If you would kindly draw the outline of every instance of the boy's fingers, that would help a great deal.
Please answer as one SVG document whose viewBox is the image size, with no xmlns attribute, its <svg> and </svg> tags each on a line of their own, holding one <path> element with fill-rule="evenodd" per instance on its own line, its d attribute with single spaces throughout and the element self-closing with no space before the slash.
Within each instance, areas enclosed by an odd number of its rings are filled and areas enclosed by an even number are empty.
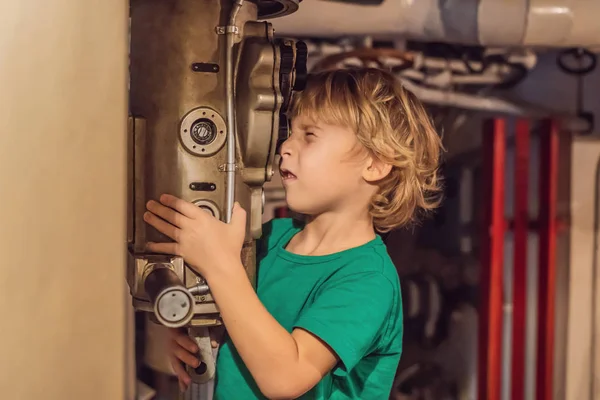
<svg viewBox="0 0 600 400">
<path fill-rule="evenodd" d="M 143 214 L 143 218 L 145 222 L 146 222 L 173 240 L 177 242 L 181 236 L 181 229 L 176 227 L 162 219 L 152 213 L 147 211 Z"/>
<path fill-rule="evenodd" d="M 148 242 L 145 247 L 146 251 L 157 253 L 167 254 L 174 255 L 178 255 L 180 247 L 178 243 L 156 243 Z"/>
<path fill-rule="evenodd" d="M 188 375 L 180 361 L 176 358 L 172 356 L 169 356 L 172 367 L 178 378 L 180 388 L 183 387 L 183 391 L 191 382 L 191 377 Z"/>
<path fill-rule="evenodd" d="M 171 353 L 177 358 L 189 366 L 194 368 L 198 367 L 200 363 L 198 359 L 187 351 L 187 350 L 176 344 L 173 344 Z"/>
<path fill-rule="evenodd" d="M 212 348 L 217 348 L 219 346 L 219 342 L 216 340 L 211 340 L 211 344 Z"/>
<path fill-rule="evenodd" d="M 157 202 L 150 200 L 146 205 L 147 209 L 154 214 L 160 217 L 164 220 L 168 222 L 176 227 L 182 228 L 186 226 L 186 223 L 189 219 L 172 209 L 164 206 Z"/>
<path fill-rule="evenodd" d="M 176 343 L 187 350 L 192 353 L 196 353 L 200 350 L 199 349 L 196 343 L 192 338 L 185 334 L 181 333 L 179 334 L 174 336 L 174 341 L 175 339 Z"/>
</svg>

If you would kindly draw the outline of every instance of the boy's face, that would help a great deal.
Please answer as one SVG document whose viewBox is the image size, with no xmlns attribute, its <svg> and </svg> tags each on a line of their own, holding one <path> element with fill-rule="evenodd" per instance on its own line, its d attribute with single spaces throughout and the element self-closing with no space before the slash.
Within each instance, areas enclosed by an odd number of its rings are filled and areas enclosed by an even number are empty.
<svg viewBox="0 0 600 400">
<path fill-rule="evenodd" d="M 362 149 L 355 134 L 351 129 L 322 123 L 299 116 L 292 120 L 292 134 L 282 145 L 280 150 L 281 158 L 280 170 L 288 205 L 295 212 L 310 215 L 331 211 L 337 211 L 354 205 L 363 198 L 369 199 L 368 186 L 362 177 L 367 161 L 366 153 Z"/>
</svg>

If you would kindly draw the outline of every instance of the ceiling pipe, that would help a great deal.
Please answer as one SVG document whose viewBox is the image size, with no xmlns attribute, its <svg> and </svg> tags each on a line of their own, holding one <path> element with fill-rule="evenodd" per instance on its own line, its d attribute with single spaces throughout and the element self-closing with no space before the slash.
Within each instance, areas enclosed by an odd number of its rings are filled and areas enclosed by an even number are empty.
<svg viewBox="0 0 600 400">
<path fill-rule="evenodd" d="M 414 40 L 472 45 L 493 46 L 572 47 L 600 47 L 600 25 L 597 20 L 600 10 L 600 1 L 596 0 L 385 0 L 379 7 L 318 0 L 305 1 L 295 14 L 271 21 L 278 34 L 287 36 L 306 37 L 332 37 L 369 35 L 378 38 L 402 38 Z"/>
</svg>

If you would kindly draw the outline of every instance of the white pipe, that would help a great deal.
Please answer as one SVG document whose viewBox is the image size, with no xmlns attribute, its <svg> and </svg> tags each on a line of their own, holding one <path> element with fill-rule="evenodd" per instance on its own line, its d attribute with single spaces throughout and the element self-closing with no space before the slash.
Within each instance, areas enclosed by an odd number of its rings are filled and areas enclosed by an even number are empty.
<svg viewBox="0 0 600 400">
<path fill-rule="evenodd" d="M 424 67 L 428 69 L 437 69 L 444 70 L 449 69 L 464 74 L 468 74 L 469 71 L 466 65 L 462 60 L 456 59 L 448 59 L 432 57 L 427 56 L 422 53 L 414 53 L 414 68 L 417 69 Z M 531 51 L 520 53 L 501 53 L 508 63 L 519 64 L 528 69 L 532 69 L 537 63 L 537 54 Z M 480 70 L 485 66 L 479 61 L 474 61 L 469 61 L 470 66 L 475 70 Z M 495 63 L 492 66 L 499 68 L 501 73 L 504 68 L 508 73 L 510 69 L 509 65 Z"/>
<path fill-rule="evenodd" d="M 324 1 L 305 1 L 296 13 L 271 22 L 278 33 L 285 36 L 324 37 L 355 36 L 370 35 L 374 37 L 406 38 L 416 40 L 445 42 L 472 45 L 498 46 L 590 47 L 600 46 L 600 25 L 597 20 L 600 13 L 600 1 L 596 0 L 465 0 L 461 1 L 443 0 L 386 0 L 381 6 L 364 6 Z"/>
<path fill-rule="evenodd" d="M 476 74 L 468 75 L 454 75 L 449 71 L 444 71 L 434 74 L 425 74 L 422 72 L 408 69 L 398 73 L 401 77 L 419 81 L 423 84 L 442 88 L 448 88 L 454 85 L 495 85 L 503 83 L 505 80 L 501 74 L 495 73 L 489 73 L 480 75 Z"/>
<path fill-rule="evenodd" d="M 490 112 L 499 112 L 514 115 L 524 115 L 526 112 L 521 107 L 504 100 L 497 98 L 489 97 L 485 97 L 464 93 L 438 90 L 419 86 L 405 79 L 401 79 L 404 87 L 415 94 L 422 102 L 430 104 Z"/>
<path fill-rule="evenodd" d="M 555 111 L 541 109 L 523 104 L 518 104 L 503 99 L 492 97 L 487 97 L 464 93 L 457 92 L 445 91 L 423 87 L 405 79 L 399 78 L 402 82 L 403 87 L 411 92 L 423 102 L 429 104 L 478 111 L 518 116 L 543 117 L 551 114 L 556 115 Z M 576 116 L 566 115 L 559 115 L 562 127 L 567 130 L 578 131 L 587 127 L 586 121 Z"/>
</svg>

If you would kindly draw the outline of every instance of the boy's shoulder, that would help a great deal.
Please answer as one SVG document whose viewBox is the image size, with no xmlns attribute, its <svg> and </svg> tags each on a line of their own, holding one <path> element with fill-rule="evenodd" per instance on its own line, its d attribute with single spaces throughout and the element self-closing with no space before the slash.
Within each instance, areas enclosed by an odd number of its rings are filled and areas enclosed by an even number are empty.
<svg viewBox="0 0 600 400">
<path fill-rule="evenodd" d="M 343 275 L 379 275 L 387 278 L 393 285 L 398 281 L 398 277 L 396 269 L 384 243 L 379 236 L 378 238 L 367 244 L 343 253 L 339 259 L 339 261 L 343 266 L 339 272 Z"/>
</svg>

